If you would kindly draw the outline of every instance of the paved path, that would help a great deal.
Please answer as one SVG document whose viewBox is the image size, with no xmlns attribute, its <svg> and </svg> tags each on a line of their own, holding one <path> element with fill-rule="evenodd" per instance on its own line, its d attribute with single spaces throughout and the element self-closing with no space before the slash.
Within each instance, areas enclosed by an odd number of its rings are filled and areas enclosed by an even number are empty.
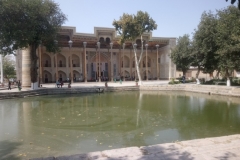
<svg viewBox="0 0 240 160">
<path fill-rule="evenodd" d="M 221 137 L 200 139 L 170 143 L 154 145 L 150 146 L 138 147 L 133 147 L 117 149 L 101 151 L 102 152 L 95 152 L 83 154 L 68 156 L 55 157 L 41 158 L 31 159 L 34 160 L 240 160 L 240 134 L 236 135 L 226 136 Z"/>
<path fill-rule="evenodd" d="M 88 83 L 82 82 L 77 82 L 70 85 L 74 88 L 81 87 L 103 87 L 105 86 L 105 82 L 86 82 Z M 136 86 L 136 82 L 132 81 L 123 81 L 121 84 L 118 80 L 118 82 L 108 82 L 108 86 L 113 87 L 117 87 L 132 86 Z M 169 81 L 167 80 L 159 80 L 154 81 L 143 81 L 142 84 L 145 85 L 164 85 L 168 84 Z M 10 90 L 7 89 L 7 87 L 5 88 L 0 88 L 0 92 L 18 92 L 18 88 L 16 88 L 16 87 Z M 42 84 L 42 88 L 54 88 L 56 87 L 55 83 L 49 83 L 45 84 Z M 22 88 L 22 91 L 31 90 L 31 88 Z M 67 88 L 67 83 L 64 83 L 63 88 Z M 14 87 L 13 85 L 12 87 Z"/>
</svg>

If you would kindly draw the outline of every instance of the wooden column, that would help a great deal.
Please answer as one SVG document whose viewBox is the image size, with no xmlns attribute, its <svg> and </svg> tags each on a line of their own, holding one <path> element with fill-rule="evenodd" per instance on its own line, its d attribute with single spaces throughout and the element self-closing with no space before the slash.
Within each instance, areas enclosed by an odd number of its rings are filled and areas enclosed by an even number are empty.
<svg viewBox="0 0 240 160">
<path fill-rule="evenodd" d="M 69 45 L 70 59 L 70 68 L 71 72 L 70 70 L 71 74 L 71 83 L 73 83 L 73 70 L 72 65 L 73 67 L 72 59 L 72 55 L 71 51 L 73 42 L 70 40 L 69 39 L 69 43 L 68 41 Z"/>
<path fill-rule="evenodd" d="M 56 81 L 58 81 L 58 65 L 57 61 L 58 63 L 57 58 L 57 52 L 55 55 L 55 59 L 56 69 L 55 67 L 56 71 Z"/>
<path fill-rule="evenodd" d="M 111 80 L 112 82 L 113 80 L 113 65 L 112 52 L 113 43 L 110 43 L 111 51 L 111 63 L 110 61 L 111 67 L 110 66 L 111 70 L 111 74 L 110 72 Z"/>
<path fill-rule="evenodd" d="M 124 60 L 125 52 L 124 54 L 125 47 L 125 43 L 123 43 L 123 62 L 122 60 L 123 65 L 122 63 L 123 69 L 123 81 L 125 81 L 125 71 Z"/>
<path fill-rule="evenodd" d="M 132 49 L 130 49 L 130 75 L 132 81 Z"/>
<path fill-rule="evenodd" d="M 98 55 L 99 53 L 98 58 L 98 74 L 99 82 L 101 82 L 101 78 L 100 65 L 100 42 L 97 42 L 98 50 Z"/>
<path fill-rule="evenodd" d="M 157 66 L 157 80 L 159 80 L 159 71 L 158 58 L 158 51 L 159 45 L 158 44 L 156 45 L 157 51 L 157 62 L 156 60 Z"/>
<path fill-rule="evenodd" d="M 83 42 L 84 50 L 84 81 L 87 82 L 87 65 L 86 52 L 86 48 L 87 42 Z"/>
<path fill-rule="evenodd" d="M 42 51 L 41 53 L 42 48 L 40 43 L 39 48 L 39 82 L 41 85 L 42 81 L 42 53 L 41 55 Z"/>
<path fill-rule="evenodd" d="M 147 56 L 148 56 L 147 52 L 148 46 L 148 44 L 145 45 L 146 50 L 146 62 L 145 66 L 146 74 L 146 81 L 148 81 L 148 57 Z"/>
</svg>

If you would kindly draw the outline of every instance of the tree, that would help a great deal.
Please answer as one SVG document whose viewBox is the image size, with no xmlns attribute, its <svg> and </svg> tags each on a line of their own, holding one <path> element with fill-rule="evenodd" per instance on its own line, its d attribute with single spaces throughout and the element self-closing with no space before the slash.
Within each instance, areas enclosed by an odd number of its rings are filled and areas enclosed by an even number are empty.
<svg viewBox="0 0 240 160">
<path fill-rule="evenodd" d="M 172 60 L 176 65 L 177 70 L 181 70 L 183 73 L 183 75 L 186 75 L 187 70 L 189 69 L 194 60 L 192 56 L 191 57 L 192 49 L 191 42 L 188 34 L 186 34 L 182 37 L 179 37 L 177 40 L 177 44 L 175 48 L 172 51 L 171 58 Z"/>
<path fill-rule="evenodd" d="M 240 10 L 239 10 L 234 6 L 228 6 L 230 7 L 220 10 L 218 10 L 217 13 L 218 19 L 216 28 L 218 32 L 217 33 L 216 43 L 218 48 L 217 52 L 219 60 L 219 62 L 218 66 L 221 70 L 222 75 L 224 75 L 229 81 L 229 78 L 231 74 L 234 70 L 240 70 L 240 36 L 239 38 L 240 32 L 240 27 L 239 29 L 240 23 L 240 18 L 239 20 L 240 14 Z"/>
<path fill-rule="evenodd" d="M 195 64 L 193 64 L 193 66 L 197 66 L 199 70 L 198 71 L 198 75 L 201 68 L 205 74 L 206 73 L 212 74 L 214 70 L 219 70 L 218 67 L 218 62 L 219 60 L 216 52 L 218 48 L 216 44 L 216 37 L 217 31 L 216 27 L 217 23 L 217 19 L 216 15 L 211 12 L 204 12 L 201 17 L 201 20 L 193 36 L 193 42 L 194 46 L 193 53 Z M 198 78 L 197 74 L 196 78 Z"/>
<path fill-rule="evenodd" d="M 234 4 L 237 0 L 231 0 L 231 4 Z M 238 8 L 240 9 L 240 0 L 238 0 Z M 225 1 L 227 2 L 228 0 Z"/>
<path fill-rule="evenodd" d="M 144 42 L 142 36 L 144 32 L 149 32 L 154 30 L 157 29 L 157 25 L 153 19 L 151 18 L 147 12 L 138 11 L 136 15 L 132 15 L 124 13 L 117 22 L 115 19 L 113 22 L 113 26 L 114 26 L 117 32 L 120 36 L 120 42 L 121 46 L 125 41 L 131 41 L 132 45 L 134 49 L 134 53 L 135 61 L 139 83 L 141 86 L 141 76 L 139 70 L 139 65 L 142 57 L 143 51 L 143 44 Z M 135 42 L 138 37 L 142 38 L 141 39 L 141 53 L 139 58 L 138 60 L 136 50 L 136 46 Z"/>
<path fill-rule="evenodd" d="M 8 56 L 5 56 L 3 59 L 3 77 L 9 80 L 11 78 L 16 78 L 15 62 L 16 61 L 12 60 L 14 59 Z"/>
<path fill-rule="evenodd" d="M 0 23 L 1 21 L 0 30 L 0 48 L 4 55 L 11 53 L 18 49 L 30 48 L 31 65 L 30 68 L 31 82 L 33 83 L 37 82 L 37 59 L 36 50 L 41 43 L 46 47 L 47 51 L 52 52 L 58 52 L 59 50 L 58 46 L 54 44 L 54 41 L 57 37 L 57 33 L 59 29 L 66 19 L 66 17 L 60 10 L 58 5 L 51 0 L 0 0 Z"/>
</svg>

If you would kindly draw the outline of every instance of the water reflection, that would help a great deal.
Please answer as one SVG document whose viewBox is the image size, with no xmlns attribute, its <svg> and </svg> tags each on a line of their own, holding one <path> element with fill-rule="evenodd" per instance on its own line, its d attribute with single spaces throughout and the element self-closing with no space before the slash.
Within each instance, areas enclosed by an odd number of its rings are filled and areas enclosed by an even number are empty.
<svg viewBox="0 0 240 160">
<path fill-rule="evenodd" d="M 238 98 L 234 98 L 203 95 L 190 93 L 156 92 L 121 92 L 119 93 L 111 93 L 84 95 L 46 96 L 12 100 L 6 100 L 0 101 L 0 149 L 5 143 L 14 144 L 18 144 L 18 147 L 13 149 L 11 147 L 4 152 L 0 151 L 2 157 L 7 154 L 20 158 L 25 159 L 33 157 L 69 155 L 79 153 L 131 146 L 141 146 L 169 142 L 199 138 L 226 135 L 240 133 L 240 102 Z"/>
</svg>

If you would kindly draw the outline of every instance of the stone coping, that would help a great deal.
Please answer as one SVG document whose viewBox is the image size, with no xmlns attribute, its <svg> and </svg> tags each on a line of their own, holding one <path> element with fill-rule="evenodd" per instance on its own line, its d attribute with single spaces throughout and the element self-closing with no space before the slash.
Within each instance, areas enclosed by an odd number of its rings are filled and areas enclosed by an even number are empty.
<svg viewBox="0 0 240 160">
<path fill-rule="evenodd" d="M 187 141 L 177 141 L 173 143 L 158 144 L 149 146 L 123 148 L 117 149 L 94 152 L 83 154 L 79 154 L 68 156 L 38 158 L 30 159 L 33 160 L 175 160 L 179 159 L 184 160 L 207 160 L 222 159 L 235 160 L 240 159 L 240 134 L 235 135 L 225 136 L 220 137 L 208 138 L 191 140 Z"/>
<path fill-rule="evenodd" d="M 75 86 L 71 88 L 41 88 L 34 90 L 27 89 L 20 91 L 19 92 L 17 88 L 9 91 L 9 90 L 0 91 L 0 99 L 20 98 L 32 96 L 48 95 L 65 94 L 75 94 L 90 93 L 94 93 L 103 91 L 104 92 L 126 91 L 181 91 L 190 92 L 203 93 L 209 95 L 222 95 L 227 96 L 240 97 L 240 87 L 229 87 L 225 86 L 209 85 L 184 84 L 170 85 L 165 84 L 163 85 L 156 84 L 156 85 L 152 84 L 151 85 L 133 86 L 124 86 L 124 85 L 116 87 L 116 86 L 107 87 L 101 86 L 88 86 L 84 87 L 80 86 Z M 99 88 L 101 91 L 98 91 Z"/>
<path fill-rule="evenodd" d="M 188 84 L 179 84 L 175 85 L 145 85 L 140 87 L 140 91 L 183 91 L 200 93 L 204 93 L 210 95 L 216 95 L 233 96 L 240 97 L 240 87 L 233 87 L 213 85 L 206 85 Z"/>
</svg>

